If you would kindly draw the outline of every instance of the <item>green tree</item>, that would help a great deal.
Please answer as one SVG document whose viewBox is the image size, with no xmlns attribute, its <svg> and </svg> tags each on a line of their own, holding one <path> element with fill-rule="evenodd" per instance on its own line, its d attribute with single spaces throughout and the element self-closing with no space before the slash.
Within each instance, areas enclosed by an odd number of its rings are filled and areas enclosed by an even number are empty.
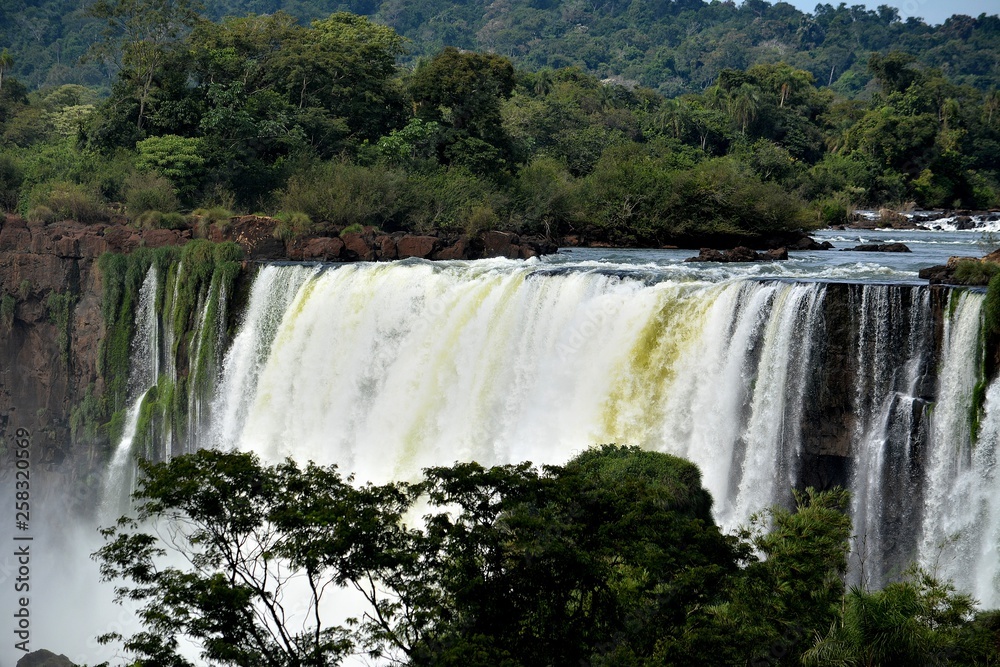
<svg viewBox="0 0 1000 667">
<path fill-rule="evenodd" d="M 920 568 L 911 568 L 903 581 L 891 583 L 878 592 L 854 588 L 846 595 L 843 616 L 802 655 L 802 664 L 815 667 L 849 664 L 870 665 L 895 665 L 992 664 L 996 657 L 995 637 L 983 636 L 972 623 L 975 616 L 975 604 L 970 596 L 956 593 L 953 586 L 939 581 Z"/>
<path fill-rule="evenodd" d="M 199 19 L 197 4 L 192 0 L 97 0 L 87 10 L 89 15 L 105 21 L 104 43 L 95 48 L 95 55 L 114 63 L 120 68 L 120 78 L 128 83 L 131 94 L 138 102 L 136 126 L 141 131 L 156 77 L 169 58 L 170 51 L 178 47 L 181 39 Z"/>
<path fill-rule="evenodd" d="M 13 66 L 15 62 L 13 57 L 6 47 L 0 53 L 0 90 L 2 90 L 4 76 Z"/>
<path fill-rule="evenodd" d="M 202 155 L 202 140 L 198 138 L 187 138 L 174 135 L 165 135 L 146 139 L 136 144 L 137 156 L 136 165 L 139 170 L 154 171 L 169 179 L 182 197 L 190 197 L 197 189 L 204 177 L 206 160 Z"/>
<path fill-rule="evenodd" d="M 512 94 L 515 85 L 514 70 L 510 61 L 497 55 L 462 52 L 452 47 L 447 47 L 428 62 L 417 68 L 408 87 L 417 107 L 417 115 L 425 120 L 437 122 L 451 129 L 453 135 L 441 145 L 439 151 L 443 163 L 464 162 L 480 173 L 495 173 L 497 169 L 510 169 L 516 161 L 511 141 L 503 127 L 501 115 L 501 102 Z"/>
</svg>

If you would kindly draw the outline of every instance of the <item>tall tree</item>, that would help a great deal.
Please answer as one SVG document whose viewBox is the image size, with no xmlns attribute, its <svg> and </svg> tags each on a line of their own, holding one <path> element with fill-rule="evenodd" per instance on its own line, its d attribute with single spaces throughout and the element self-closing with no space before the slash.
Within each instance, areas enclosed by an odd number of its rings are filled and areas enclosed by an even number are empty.
<svg viewBox="0 0 1000 667">
<path fill-rule="evenodd" d="M 9 71 L 14 64 L 14 59 L 6 47 L 0 53 L 0 90 L 2 90 L 4 76 L 7 71 Z"/>
<path fill-rule="evenodd" d="M 105 21 L 104 41 L 95 47 L 93 55 L 112 62 L 120 69 L 120 78 L 128 84 L 138 104 L 137 129 L 141 130 L 147 115 L 147 107 L 157 75 L 169 58 L 170 51 L 178 46 L 182 37 L 198 22 L 200 6 L 193 0 L 97 0 L 88 10 L 88 15 Z"/>
</svg>

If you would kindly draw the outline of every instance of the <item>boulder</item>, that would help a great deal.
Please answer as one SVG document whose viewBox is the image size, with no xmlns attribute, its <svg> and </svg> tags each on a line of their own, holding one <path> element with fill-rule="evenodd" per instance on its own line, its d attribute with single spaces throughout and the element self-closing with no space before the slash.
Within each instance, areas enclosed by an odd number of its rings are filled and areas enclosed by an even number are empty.
<svg viewBox="0 0 1000 667">
<path fill-rule="evenodd" d="M 897 229 L 902 228 L 914 227 L 916 225 L 911 222 L 907 216 L 887 208 L 881 208 L 879 212 L 878 227 L 889 227 Z"/>
<path fill-rule="evenodd" d="M 401 237 L 396 243 L 396 246 L 399 259 L 405 259 L 411 257 L 426 258 L 430 258 L 435 249 L 438 239 L 431 236 L 408 236 Z"/>
<path fill-rule="evenodd" d="M 923 268 L 918 271 L 918 275 L 920 279 L 928 280 L 930 284 L 941 284 L 950 282 L 953 276 L 954 270 L 943 264 L 934 266 Z"/>
<path fill-rule="evenodd" d="M 519 237 L 512 233 L 496 231 L 490 231 L 483 234 L 484 249 L 483 254 L 484 257 L 505 257 L 511 259 L 515 259 L 520 256 Z"/>
<path fill-rule="evenodd" d="M 339 259 L 344 247 L 344 242 L 338 237 L 315 237 L 292 245 L 289 249 L 289 258 L 306 261 L 333 261 Z"/>
<path fill-rule="evenodd" d="M 228 224 L 221 228 L 217 225 L 212 225 L 209 231 L 209 239 L 217 242 L 222 241 L 234 241 L 242 247 L 247 259 L 285 259 L 285 245 L 280 239 L 275 237 L 275 230 L 279 223 L 276 219 L 265 216 L 246 215 L 231 219 Z"/>
<path fill-rule="evenodd" d="M 378 256 L 380 260 L 393 260 L 398 258 L 398 254 L 397 239 L 389 235 L 383 235 L 376 238 L 378 249 Z"/>
<path fill-rule="evenodd" d="M 723 263 L 771 261 L 788 260 L 787 248 L 780 248 L 759 253 L 749 248 L 743 246 L 739 246 L 730 250 L 717 250 L 710 248 L 702 248 L 697 257 L 687 258 L 685 262 L 719 262 Z"/>
<path fill-rule="evenodd" d="M 908 253 L 912 251 L 904 244 L 900 243 L 890 243 L 888 244 L 863 244 L 847 249 L 842 249 L 846 251 L 869 252 L 881 252 Z"/>
<path fill-rule="evenodd" d="M 803 236 L 792 244 L 791 248 L 795 250 L 828 250 L 833 249 L 833 245 L 828 241 L 818 242 L 814 239 L 808 236 Z"/>
<path fill-rule="evenodd" d="M 460 260 L 469 258 L 470 242 L 468 236 L 463 235 L 457 238 L 455 242 L 437 251 L 432 257 L 432 259 L 439 260 Z"/>
<path fill-rule="evenodd" d="M 362 232 L 349 232 L 341 234 L 341 238 L 345 247 L 345 258 L 350 260 L 367 261 L 374 261 L 376 258 L 375 248 L 373 246 L 373 237 Z"/>
<path fill-rule="evenodd" d="M 151 229 L 146 230 L 141 233 L 142 244 L 147 247 L 156 248 L 166 246 L 180 245 L 186 241 L 177 230 L 163 229 Z"/>
<path fill-rule="evenodd" d="M 103 237 L 106 243 L 107 250 L 111 252 L 122 253 L 128 253 L 136 249 L 139 245 L 140 237 L 133 229 L 124 225 L 112 225 L 104 229 Z"/>
<path fill-rule="evenodd" d="M 960 262 L 975 261 L 980 261 L 980 258 L 963 256 L 951 256 L 947 261 L 946 268 L 950 270 L 955 270 Z M 995 261 L 1000 262 L 1000 258 L 993 260 L 988 260 L 985 256 L 982 261 Z"/>
</svg>

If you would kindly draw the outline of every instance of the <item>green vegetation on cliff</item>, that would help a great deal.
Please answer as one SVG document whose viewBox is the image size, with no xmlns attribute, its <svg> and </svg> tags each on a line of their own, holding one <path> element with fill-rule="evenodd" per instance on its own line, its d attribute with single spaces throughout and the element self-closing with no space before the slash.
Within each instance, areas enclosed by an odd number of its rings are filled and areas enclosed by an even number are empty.
<svg viewBox="0 0 1000 667">
<path fill-rule="evenodd" d="M 157 275 L 157 289 L 151 306 L 159 330 L 169 332 L 160 338 L 169 342 L 170 348 L 153 352 L 164 361 L 162 376 L 152 379 L 154 386 L 141 407 L 142 433 L 146 433 L 152 421 L 180 437 L 186 431 L 189 400 L 195 391 L 201 397 L 208 389 L 207 381 L 222 350 L 216 348 L 225 335 L 226 309 L 242 265 L 242 248 L 231 242 L 215 244 L 204 240 L 195 240 L 181 247 L 139 248 L 127 255 L 106 253 L 98 261 L 103 286 L 102 303 L 105 331 L 98 353 L 98 371 L 105 384 L 104 396 L 95 399 L 101 410 L 89 409 L 86 419 L 106 423 L 109 440 L 115 443 L 120 437 L 129 400 L 137 400 L 128 393 L 144 388 L 129 387 L 136 318 L 142 286 L 152 267 Z M 187 367 L 190 359 L 195 367 Z"/>
</svg>

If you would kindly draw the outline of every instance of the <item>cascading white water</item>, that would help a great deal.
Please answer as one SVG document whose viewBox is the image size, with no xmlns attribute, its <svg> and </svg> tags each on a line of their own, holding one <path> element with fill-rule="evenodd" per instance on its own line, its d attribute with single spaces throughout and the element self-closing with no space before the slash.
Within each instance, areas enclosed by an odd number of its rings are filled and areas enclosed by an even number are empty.
<svg viewBox="0 0 1000 667">
<path fill-rule="evenodd" d="M 605 442 L 634 444 L 688 456 L 701 464 L 725 526 L 734 527 L 763 506 L 787 501 L 798 447 L 797 431 L 812 337 L 802 333 L 815 326 L 824 286 L 773 282 L 647 282 L 588 270 L 547 275 L 526 264 L 499 262 L 442 267 L 418 262 L 387 265 L 354 265 L 321 271 L 313 267 L 264 267 L 256 281 L 244 322 L 227 356 L 213 411 L 215 445 L 253 450 L 271 462 L 286 457 L 342 465 L 364 479 L 414 478 L 422 467 L 472 459 L 488 464 L 525 460 L 560 463 L 589 445 Z"/>
<path fill-rule="evenodd" d="M 970 464 L 962 473 L 957 487 L 969 490 L 968 495 L 970 502 L 963 513 L 969 522 L 969 527 L 963 534 L 965 542 L 959 546 L 968 551 L 971 565 L 962 581 L 971 593 L 989 607 L 1000 607 L 1000 509 L 1000 480 L 997 475 L 997 458 L 1000 453 L 1000 380 L 995 380 L 987 390 L 985 418 L 981 425 L 980 434 L 972 453 Z"/>
<path fill-rule="evenodd" d="M 225 370 L 211 406 L 212 423 L 210 427 L 209 442 L 226 449 L 234 447 L 246 421 L 253 395 L 245 390 L 255 388 L 260 372 L 267 360 L 271 345 L 288 307 L 301 286 L 315 271 L 299 266 L 264 266 L 256 276 L 240 328 L 226 354 L 223 366 Z"/>
<path fill-rule="evenodd" d="M 587 266 L 565 269 L 505 260 L 436 264 L 413 261 L 339 266 L 272 265 L 259 269 L 240 326 L 228 348 L 210 403 L 190 404 L 188 446 L 252 450 L 271 463 L 285 457 L 339 465 L 364 480 L 414 479 L 423 467 L 457 461 L 561 463 L 588 446 L 612 441 L 678 454 L 699 464 L 721 526 L 730 531 L 770 504 L 790 502 L 790 489 L 798 483 L 805 410 L 815 398 L 817 344 L 828 336 L 825 307 L 831 287 L 823 284 L 737 279 L 710 282 Z M 991 490 L 996 443 L 1000 441 L 1000 388 L 991 389 L 977 449 L 968 449 L 970 397 L 978 366 L 979 294 L 961 293 L 946 319 L 944 347 L 937 370 L 939 385 L 930 430 L 920 432 L 929 369 L 935 354 L 930 292 L 926 287 L 858 285 L 848 287 L 854 366 L 840 369 L 852 378 L 851 482 L 856 530 L 874 559 L 887 561 L 864 572 L 869 586 L 887 582 L 909 558 L 928 562 L 941 536 L 971 523 L 952 498 L 961 486 L 965 505 L 979 508 L 974 525 L 992 527 L 989 539 L 964 531 L 962 566 L 951 569 L 958 582 L 987 601 L 995 601 L 997 494 Z M 188 354 L 202 354 L 197 342 Z"/>
<path fill-rule="evenodd" d="M 894 497 L 899 495 L 898 488 L 907 484 L 918 433 L 915 410 L 919 409 L 918 389 L 931 351 L 929 290 L 922 287 L 898 288 L 876 285 L 865 288 L 858 308 L 850 309 L 859 318 L 854 402 L 856 418 L 851 449 L 854 466 L 852 478 L 852 516 L 855 534 L 852 557 L 852 582 L 873 589 L 880 588 L 907 564 L 896 562 L 902 552 L 904 561 L 912 559 L 912 551 L 903 546 L 913 537 L 899 534 L 913 531 L 912 518 Z M 913 497 L 913 488 L 903 492 Z"/>
<path fill-rule="evenodd" d="M 159 283 L 155 267 L 150 267 L 141 286 L 135 316 L 134 332 L 131 343 L 127 393 L 129 405 L 121 438 L 117 444 L 105 478 L 100 515 L 102 519 L 113 521 L 132 489 L 132 449 L 142 403 L 151 387 L 156 383 L 160 368 L 159 339 L 159 321 L 156 304 Z"/>
<path fill-rule="evenodd" d="M 968 350 L 979 350 L 981 300 L 964 293 L 956 293 L 955 315 L 947 322 L 938 401 L 932 417 L 932 437 L 926 470 L 927 488 L 925 496 L 919 558 L 924 567 L 954 581 L 959 588 L 971 592 L 990 607 L 1000 604 L 996 562 L 997 534 L 1000 527 L 995 509 L 998 494 L 994 474 L 996 443 L 1000 435 L 1000 418 L 997 414 L 998 389 L 991 386 L 978 442 L 973 442 L 971 411 L 973 389 L 979 377 L 980 354 L 969 354 Z"/>
</svg>

